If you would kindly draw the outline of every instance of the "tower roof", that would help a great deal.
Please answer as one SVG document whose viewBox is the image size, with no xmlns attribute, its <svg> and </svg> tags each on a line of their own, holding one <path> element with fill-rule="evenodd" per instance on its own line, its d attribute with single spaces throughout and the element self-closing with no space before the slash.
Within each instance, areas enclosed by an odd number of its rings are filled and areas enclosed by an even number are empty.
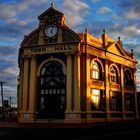
<svg viewBox="0 0 140 140">
<path fill-rule="evenodd" d="M 61 16 L 65 15 L 59 11 L 55 9 L 54 4 L 55 3 L 52 3 L 50 8 L 49 8 L 45 11 L 39 16 L 38 17 L 39 21 L 40 19 L 44 19 L 45 16 L 49 14 L 47 13 L 51 13 L 49 12 L 53 13 L 52 12 L 56 14 L 60 16 Z"/>
</svg>

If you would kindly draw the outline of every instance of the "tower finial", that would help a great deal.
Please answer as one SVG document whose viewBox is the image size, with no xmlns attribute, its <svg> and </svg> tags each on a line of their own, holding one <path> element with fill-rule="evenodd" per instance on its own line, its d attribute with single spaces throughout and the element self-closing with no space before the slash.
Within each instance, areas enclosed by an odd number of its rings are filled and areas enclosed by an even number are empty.
<svg viewBox="0 0 140 140">
<path fill-rule="evenodd" d="M 132 59 L 134 57 L 134 53 L 132 48 L 131 50 L 131 55 Z"/>
<path fill-rule="evenodd" d="M 120 42 L 121 37 L 119 35 L 118 39 Z"/>
<path fill-rule="evenodd" d="M 54 3 L 51 3 L 51 7 L 54 8 Z"/>
<path fill-rule="evenodd" d="M 86 29 L 85 27 L 85 33 L 89 32 L 88 31 L 87 27 Z"/>
</svg>

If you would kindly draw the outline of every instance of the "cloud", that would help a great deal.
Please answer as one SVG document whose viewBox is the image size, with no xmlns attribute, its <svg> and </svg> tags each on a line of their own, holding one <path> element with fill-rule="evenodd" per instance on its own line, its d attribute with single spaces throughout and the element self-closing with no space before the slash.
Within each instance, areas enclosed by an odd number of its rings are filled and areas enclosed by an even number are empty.
<svg viewBox="0 0 140 140">
<path fill-rule="evenodd" d="M 136 12 L 132 9 L 130 10 L 128 11 L 130 12 L 125 12 L 124 15 L 126 19 L 131 20 L 137 20 L 140 16 L 140 12 Z"/>
<path fill-rule="evenodd" d="M 117 14 L 121 15 L 121 17 L 123 17 L 129 20 L 138 20 L 138 19 L 140 16 L 140 7 L 139 9 L 140 1 L 138 0 L 121 0 L 117 1 L 114 1 L 116 5 L 119 5 L 117 6 L 121 9 L 124 9 L 122 10 Z"/>
<path fill-rule="evenodd" d="M 11 56 L 15 55 L 16 52 L 17 54 L 17 48 L 12 46 L 0 46 L 0 58 L 4 56 Z"/>
<path fill-rule="evenodd" d="M 18 3 L 13 3 L 15 4 L 11 3 L 7 4 L 2 3 L 0 6 L 1 11 L 0 14 L 0 18 L 5 19 L 5 20 L 11 18 L 12 18 L 21 13 L 22 12 L 27 12 L 27 10 L 28 10 L 32 7 L 37 7 L 45 3 L 47 3 L 47 0 L 41 0 L 37 1 L 31 0 L 22 0 Z"/>
<path fill-rule="evenodd" d="M 92 0 L 93 3 L 96 3 L 100 1 L 101 0 Z"/>
<path fill-rule="evenodd" d="M 1 69 L 0 72 L 1 74 L 10 75 L 18 75 L 18 69 L 15 67 L 7 67 L 9 68 Z"/>
<path fill-rule="evenodd" d="M 12 19 L 7 20 L 7 23 L 11 25 L 17 26 L 18 24 L 18 26 L 22 27 L 26 26 L 28 22 L 24 20 L 20 20 L 16 18 L 12 18 Z"/>
<path fill-rule="evenodd" d="M 68 17 L 68 21 L 70 25 L 71 26 L 75 26 L 83 22 L 84 19 L 83 18 L 87 13 L 89 9 L 89 7 L 86 3 L 82 2 L 79 0 L 64 0 L 62 6 L 64 10 L 65 15 Z"/>
<path fill-rule="evenodd" d="M 97 13 L 102 14 L 107 14 L 111 12 L 112 10 L 110 8 L 106 7 L 103 7 L 99 9 L 98 8 Z"/>
<path fill-rule="evenodd" d="M 129 25 L 131 26 L 127 26 L 127 27 L 123 29 L 122 33 L 128 37 L 133 37 L 138 35 L 139 37 L 140 33 L 140 29 L 139 29 L 134 25 Z"/>
<path fill-rule="evenodd" d="M 1 4 L 0 7 L 1 11 L 0 14 L 0 18 L 3 19 L 7 19 L 8 17 L 8 19 L 12 17 L 16 16 L 16 11 L 12 6 L 12 5 Z"/>
</svg>

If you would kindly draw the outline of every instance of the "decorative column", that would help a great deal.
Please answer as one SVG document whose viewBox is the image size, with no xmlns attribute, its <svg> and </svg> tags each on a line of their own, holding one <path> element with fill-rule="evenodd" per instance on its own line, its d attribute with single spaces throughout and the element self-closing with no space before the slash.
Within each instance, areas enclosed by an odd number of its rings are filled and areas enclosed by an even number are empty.
<svg viewBox="0 0 140 140">
<path fill-rule="evenodd" d="M 36 76 L 37 78 L 36 73 L 36 68 L 37 70 L 36 65 L 36 57 L 34 56 L 31 57 L 30 72 L 30 82 L 29 97 L 29 111 L 28 111 L 30 114 L 30 119 L 33 120 L 35 116 L 34 117 L 35 113 L 35 109 L 36 97 L 36 80 L 37 80 Z"/>
<path fill-rule="evenodd" d="M 71 116 L 72 110 L 72 57 L 70 53 L 66 54 L 67 56 L 67 71 L 66 76 L 67 74 L 66 79 L 66 83 L 67 81 L 66 86 L 66 105 L 65 118 L 65 122 L 69 122 L 71 118 L 72 114 Z"/>
<path fill-rule="evenodd" d="M 139 120 L 139 114 L 138 107 L 137 98 L 136 85 L 136 69 L 134 69 L 134 95 L 135 103 L 135 107 L 136 119 Z"/>
<path fill-rule="evenodd" d="M 23 111 L 27 111 L 27 104 L 28 90 L 29 89 L 28 84 L 29 78 L 28 80 L 29 74 L 29 59 L 25 57 L 24 60 L 24 69 L 23 76 L 24 74 L 23 79 Z"/>
<path fill-rule="evenodd" d="M 121 88 L 122 102 L 122 113 L 123 117 L 122 115 L 124 121 L 125 120 L 126 120 L 125 108 L 125 104 L 124 91 L 124 72 L 122 64 L 121 66 Z"/>
<path fill-rule="evenodd" d="M 91 93 L 90 89 L 91 91 L 90 86 L 90 56 L 88 53 L 86 56 L 86 102 L 87 106 L 86 104 L 87 116 L 87 120 L 90 121 L 91 117 Z"/>
<path fill-rule="evenodd" d="M 23 81 L 23 65 L 20 64 L 20 68 L 19 81 L 19 85 L 18 96 L 17 94 L 18 98 L 18 111 L 21 111 L 23 107 L 23 89 L 22 91 L 23 87 L 23 83 L 22 85 Z"/>
<path fill-rule="evenodd" d="M 108 64 L 108 60 L 106 60 L 105 63 L 105 84 L 106 98 L 106 112 L 107 122 L 110 118 L 110 110 L 109 97 L 109 91 L 110 93 L 109 85 L 109 81 L 110 83 L 109 78 L 109 72 L 108 68 L 109 68 Z"/>
<path fill-rule="evenodd" d="M 75 114 L 75 119 L 80 119 L 81 118 L 81 114 L 79 113 L 81 113 L 80 104 L 80 54 L 78 53 L 74 55 L 74 68 L 73 66 L 74 72 L 74 80 L 73 78 L 74 85 L 74 106 L 73 111 Z"/>
<path fill-rule="evenodd" d="M 22 100 L 22 109 L 19 113 L 19 122 L 24 122 L 24 120 L 28 118 L 28 112 L 27 114 L 28 105 L 28 101 L 29 87 L 29 58 L 28 57 L 24 57 L 23 68 L 23 74 L 22 72 L 23 76 L 23 86 L 21 87 L 23 87 L 21 92 L 23 97 Z"/>
</svg>

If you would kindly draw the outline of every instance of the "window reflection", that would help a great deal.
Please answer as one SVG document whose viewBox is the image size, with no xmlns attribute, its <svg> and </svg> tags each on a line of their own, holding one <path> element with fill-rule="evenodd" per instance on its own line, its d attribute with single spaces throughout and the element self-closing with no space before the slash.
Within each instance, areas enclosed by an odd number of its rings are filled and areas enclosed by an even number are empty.
<svg viewBox="0 0 140 140">
<path fill-rule="evenodd" d="M 91 78 L 98 79 L 100 79 L 100 70 L 99 66 L 97 62 L 93 61 L 91 64 Z"/>
<path fill-rule="evenodd" d="M 128 70 L 126 70 L 124 76 L 124 84 L 128 86 L 133 86 L 133 81 L 132 83 L 133 80 L 132 79 L 131 72 Z"/>
<path fill-rule="evenodd" d="M 103 91 L 96 89 L 91 89 L 91 110 L 94 111 L 98 110 L 103 111 L 105 110 L 105 93 L 103 93 Z"/>
<path fill-rule="evenodd" d="M 121 100 L 121 94 L 118 92 L 110 91 L 110 110 L 113 111 L 121 111 L 121 103 L 122 105 Z"/>
<path fill-rule="evenodd" d="M 117 83 L 118 79 L 117 71 L 115 67 L 113 65 L 110 69 L 110 81 L 116 83 Z"/>
</svg>

